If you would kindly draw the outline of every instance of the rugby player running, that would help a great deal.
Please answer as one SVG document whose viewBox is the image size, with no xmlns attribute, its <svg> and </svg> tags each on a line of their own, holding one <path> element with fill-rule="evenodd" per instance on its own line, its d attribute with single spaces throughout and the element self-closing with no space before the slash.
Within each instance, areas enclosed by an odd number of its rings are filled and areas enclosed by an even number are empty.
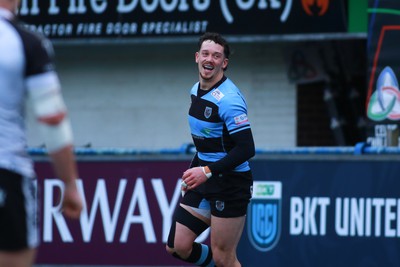
<svg viewBox="0 0 400 267">
<path fill-rule="evenodd" d="M 184 171 L 182 178 L 182 187 L 183 197 L 175 212 L 166 248 L 167 252 L 179 259 L 200 266 L 237 267 L 242 266 L 237 257 L 236 250 L 243 231 L 248 204 L 251 198 L 253 180 L 248 160 L 255 155 L 255 147 L 251 129 L 247 114 L 247 106 L 243 95 L 234 83 L 225 76 L 229 61 L 230 47 L 226 40 L 218 33 L 206 33 L 199 38 L 198 46 L 199 50 L 195 54 L 195 61 L 198 65 L 199 81 L 191 88 L 191 102 L 188 119 L 193 141 L 197 151 L 188 170 Z M 196 238 L 210 227 L 211 231 L 210 238 L 211 246 L 195 242 Z"/>
</svg>

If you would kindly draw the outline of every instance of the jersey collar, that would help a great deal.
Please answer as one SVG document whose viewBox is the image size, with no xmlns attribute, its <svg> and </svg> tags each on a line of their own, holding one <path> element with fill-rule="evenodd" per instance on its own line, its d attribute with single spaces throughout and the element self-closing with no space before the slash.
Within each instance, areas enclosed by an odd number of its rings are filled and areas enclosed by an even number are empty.
<svg viewBox="0 0 400 267">
<path fill-rule="evenodd" d="M 223 77 L 215 84 L 208 90 L 202 90 L 207 92 L 208 92 L 216 88 L 224 82 L 227 78 L 224 74 Z M 201 90 L 200 87 L 200 81 L 198 84 L 198 90 Z"/>
</svg>

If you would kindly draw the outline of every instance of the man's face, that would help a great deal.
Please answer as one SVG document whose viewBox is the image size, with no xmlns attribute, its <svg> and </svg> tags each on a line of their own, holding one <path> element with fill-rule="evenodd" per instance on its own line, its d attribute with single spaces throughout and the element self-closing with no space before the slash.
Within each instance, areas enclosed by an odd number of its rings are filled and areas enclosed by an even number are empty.
<svg viewBox="0 0 400 267">
<path fill-rule="evenodd" d="M 228 59 L 224 55 L 224 47 L 210 40 L 205 40 L 202 44 L 200 51 L 196 52 L 196 62 L 198 65 L 199 73 L 202 79 L 210 81 L 217 80 L 221 78 L 223 74 L 223 70 L 227 67 Z"/>
</svg>

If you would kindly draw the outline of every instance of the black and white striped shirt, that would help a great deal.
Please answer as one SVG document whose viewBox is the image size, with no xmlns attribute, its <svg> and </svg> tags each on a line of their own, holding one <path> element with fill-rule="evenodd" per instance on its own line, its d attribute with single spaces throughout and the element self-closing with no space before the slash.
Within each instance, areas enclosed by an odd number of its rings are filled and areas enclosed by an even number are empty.
<svg viewBox="0 0 400 267">
<path fill-rule="evenodd" d="M 0 168 L 7 169 L 28 177 L 34 177 L 33 163 L 26 152 L 27 143 L 26 139 L 25 118 L 25 110 L 26 98 L 29 90 L 35 90 L 39 86 L 43 86 L 31 81 L 39 80 L 49 79 L 48 86 L 60 87 L 59 81 L 53 65 L 52 56 L 52 46 L 49 40 L 27 30 L 23 25 L 19 24 L 17 20 L 11 12 L 0 7 Z"/>
</svg>

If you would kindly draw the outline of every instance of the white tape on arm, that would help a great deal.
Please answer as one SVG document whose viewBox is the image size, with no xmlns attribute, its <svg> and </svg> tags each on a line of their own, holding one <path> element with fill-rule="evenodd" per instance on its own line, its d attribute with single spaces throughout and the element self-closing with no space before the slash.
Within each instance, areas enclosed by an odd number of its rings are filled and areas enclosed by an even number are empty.
<svg viewBox="0 0 400 267">
<path fill-rule="evenodd" d="M 55 151 L 73 143 L 73 138 L 70 123 L 66 116 L 61 116 L 62 120 L 58 123 L 53 125 L 48 124 L 45 119 L 54 116 L 66 113 L 66 108 L 61 94 L 60 85 L 57 76 L 53 71 L 48 73 L 36 75 L 27 79 L 27 87 L 34 112 L 38 120 L 40 120 L 40 126 L 48 151 L 51 152 Z"/>
<path fill-rule="evenodd" d="M 46 144 L 46 147 L 49 153 L 54 152 L 69 145 L 73 145 L 73 137 L 71 128 L 70 123 L 66 116 L 59 124 L 55 125 L 49 125 L 44 123 L 40 123 L 39 126 Z"/>
<path fill-rule="evenodd" d="M 66 108 L 60 92 L 60 84 L 57 76 L 55 72 L 48 72 L 50 73 L 39 74 L 34 76 L 28 77 L 26 83 L 28 92 L 35 114 L 38 118 L 50 116 L 55 115 L 61 112 L 65 112 Z"/>
</svg>

